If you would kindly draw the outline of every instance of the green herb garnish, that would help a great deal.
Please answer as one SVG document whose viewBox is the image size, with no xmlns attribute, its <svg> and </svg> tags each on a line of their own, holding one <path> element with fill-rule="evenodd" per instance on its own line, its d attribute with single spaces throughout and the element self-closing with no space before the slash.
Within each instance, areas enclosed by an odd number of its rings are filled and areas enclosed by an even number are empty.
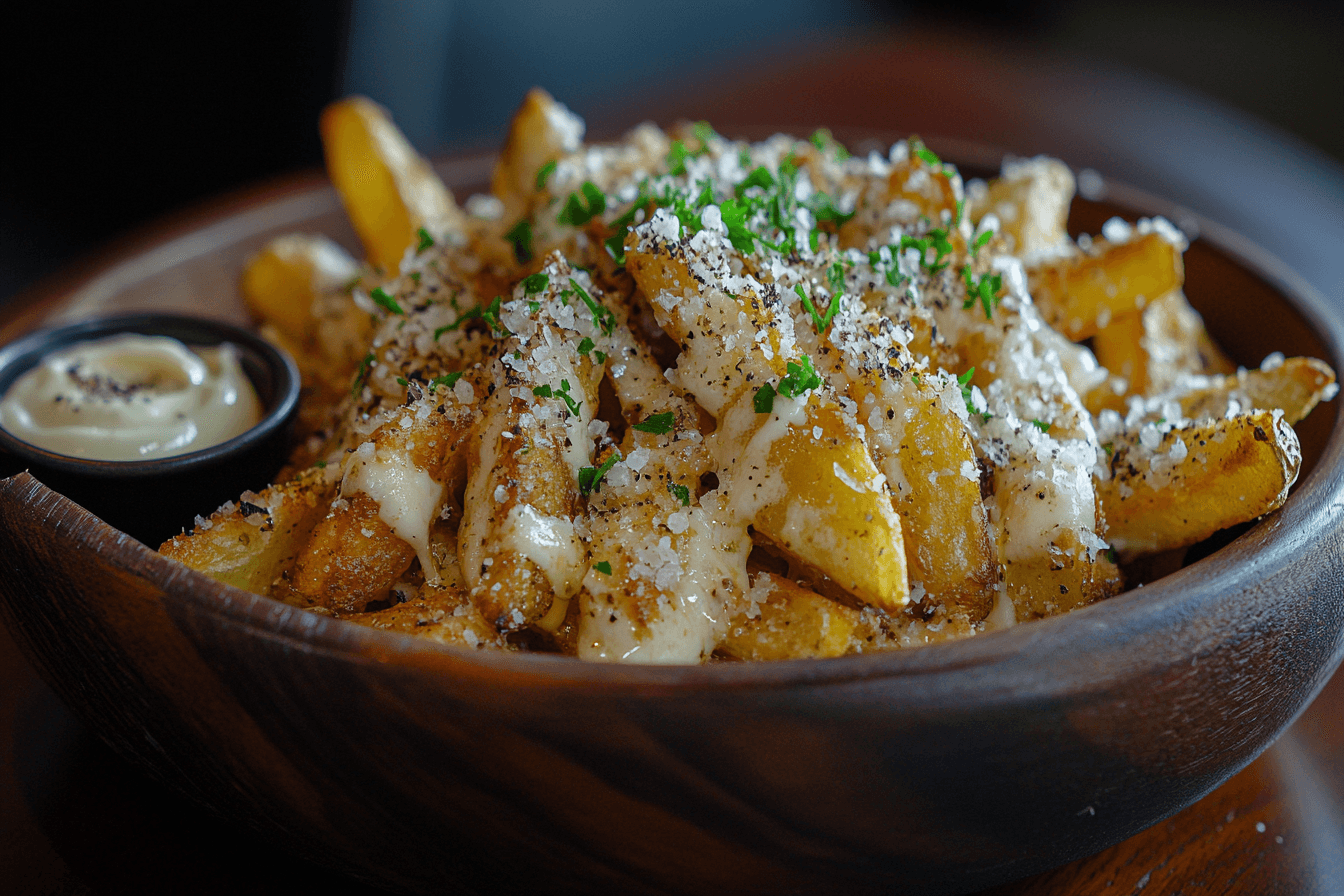
<svg viewBox="0 0 1344 896">
<path fill-rule="evenodd" d="M 512 335 L 510 331 L 503 325 L 499 317 L 502 306 L 502 296 L 496 296 L 487 307 L 480 311 L 480 316 L 487 324 L 496 338 L 500 338 Z"/>
<path fill-rule="evenodd" d="M 613 465 L 621 459 L 619 452 L 613 452 L 599 467 L 582 467 L 579 471 L 578 478 L 580 493 L 585 496 L 598 489 L 603 478 Z"/>
<path fill-rule="evenodd" d="M 831 322 L 839 306 L 838 296 L 834 296 L 829 300 L 824 314 L 818 313 L 812 301 L 806 294 L 801 285 L 795 285 L 795 291 L 804 307 L 808 312 L 819 336 L 824 334 Z"/>
<path fill-rule="evenodd" d="M 772 412 L 776 391 L 772 385 L 767 382 L 757 390 L 753 397 L 753 406 L 756 413 L 761 414 L 767 414 Z"/>
<path fill-rule="evenodd" d="M 969 264 L 963 268 L 962 273 L 967 289 L 967 293 L 962 307 L 964 311 L 973 307 L 978 301 L 981 305 L 987 320 L 992 319 L 992 314 L 999 301 L 999 293 L 1002 288 L 1002 275 L 998 274 L 984 276 L 978 279 L 973 277 Z"/>
<path fill-rule="evenodd" d="M 592 314 L 595 321 L 604 335 L 611 335 L 615 327 L 615 316 L 613 312 L 592 298 L 584 288 L 575 280 L 571 278 L 569 282 L 569 287 L 585 304 Z"/>
<path fill-rule="evenodd" d="M 380 287 L 376 287 L 371 291 L 371 296 L 375 304 L 393 314 L 400 315 L 404 315 L 404 311 L 391 295 L 386 292 Z"/>
<path fill-rule="evenodd" d="M 557 218 L 557 223 L 564 225 L 583 226 L 606 209 L 606 197 L 592 181 L 585 181 L 579 192 L 571 193 Z"/>
<path fill-rule="evenodd" d="M 777 393 L 788 398 L 796 398 L 806 392 L 818 388 L 822 385 L 822 380 L 813 367 L 812 363 L 807 355 L 801 355 L 801 364 L 790 361 L 786 364 L 787 374 L 780 380 Z"/>
<path fill-rule="evenodd" d="M 461 371 L 448 373 L 432 379 L 427 386 L 432 393 L 439 386 L 443 386 L 447 388 L 452 388 L 465 373 Z"/>
<path fill-rule="evenodd" d="M 634 429 L 641 432 L 653 434 L 667 434 L 673 430 L 675 417 L 672 411 L 651 415 L 641 422 L 634 425 Z"/>
<path fill-rule="evenodd" d="M 536 177 L 536 190 L 539 192 L 545 188 L 547 181 L 552 173 L 556 170 L 557 164 L 556 160 L 552 160 L 545 163 L 538 171 Z"/>
<path fill-rule="evenodd" d="M 376 360 L 374 353 L 369 352 L 361 361 L 357 368 L 356 375 L 352 388 L 352 397 L 357 400 L 365 385 L 371 369 Z"/>
<path fill-rule="evenodd" d="M 605 575 L 612 575 L 612 568 L 609 561 L 599 561 L 593 564 L 593 568 L 597 571 Z"/>
<path fill-rule="evenodd" d="M 957 377 L 957 380 L 968 414 L 981 416 L 986 423 L 993 415 L 987 411 L 979 411 L 973 404 L 973 387 L 969 384 L 975 373 L 975 367 L 971 367 L 965 372 Z"/>
<path fill-rule="evenodd" d="M 690 495 L 688 487 L 684 485 L 668 482 L 668 491 L 684 506 L 689 506 L 690 502 Z"/>
<path fill-rule="evenodd" d="M 418 242 L 416 252 L 421 253 L 435 245 L 435 240 L 423 226 L 417 229 Z"/>
<path fill-rule="evenodd" d="M 526 295 L 533 295 L 539 293 L 546 289 L 549 284 L 549 276 L 544 272 L 537 272 L 525 278 L 522 283 Z"/>
<path fill-rule="evenodd" d="M 516 258 L 521 263 L 525 263 L 531 260 L 533 256 L 533 230 L 531 222 L 526 219 L 522 219 L 509 231 L 505 234 L 505 238 L 511 242 L 514 248 Z"/>
<path fill-rule="evenodd" d="M 1051 424 L 1034 418 L 1031 422 L 1037 429 L 1044 433 L 1048 432 L 1051 428 Z"/>
</svg>

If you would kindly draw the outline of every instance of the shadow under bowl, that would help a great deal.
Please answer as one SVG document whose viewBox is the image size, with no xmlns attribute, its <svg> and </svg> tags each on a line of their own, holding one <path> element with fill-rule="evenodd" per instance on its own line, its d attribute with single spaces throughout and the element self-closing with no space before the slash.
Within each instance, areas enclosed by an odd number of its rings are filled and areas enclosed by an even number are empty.
<svg viewBox="0 0 1344 896">
<path fill-rule="evenodd" d="M 217 320 L 157 313 L 144 313 L 94 319 L 32 332 L 0 348 L 0 395 L 46 356 L 77 343 L 126 334 L 172 337 L 191 347 L 214 347 L 227 342 L 236 346 L 243 371 L 255 389 L 263 408 L 263 418 L 246 432 L 215 445 L 171 457 L 132 461 L 105 461 L 68 456 L 40 448 L 0 428 L 0 475 L 27 469 L 48 486 L 86 508 L 116 528 L 154 547 L 191 524 L 196 515 L 210 510 L 252 488 L 264 488 L 286 459 L 291 426 L 298 407 L 300 380 L 296 366 L 287 354 L 247 329 Z"/>
<path fill-rule="evenodd" d="M 1305 459 L 1302 479 L 1285 506 L 1212 555 L 1141 588 L 1070 614 L 934 647 L 815 661 L 668 668 L 591 664 L 564 657 L 462 650 L 311 614 L 213 581 L 136 544 L 27 475 L 0 481 L 0 613 L 45 679 L 115 750 L 203 805 L 315 860 L 393 889 L 429 893 L 964 893 L 1043 870 L 1113 845 L 1198 800 L 1261 753 L 1317 693 L 1344 655 L 1344 442 L 1337 406 L 1331 403 L 1298 426 Z M 1187 252 L 1188 295 L 1234 358 L 1252 364 L 1274 349 L 1344 362 L 1344 312 L 1238 238 L 1201 221 L 1202 235 Z M 330 189 L 316 187 L 242 216 L 210 255 L 237 263 L 275 228 L 322 230 L 340 210 Z M 1113 213 L 1174 213 L 1147 197 L 1116 188 L 1107 199 L 1076 199 L 1072 223 L 1092 233 Z"/>
</svg>

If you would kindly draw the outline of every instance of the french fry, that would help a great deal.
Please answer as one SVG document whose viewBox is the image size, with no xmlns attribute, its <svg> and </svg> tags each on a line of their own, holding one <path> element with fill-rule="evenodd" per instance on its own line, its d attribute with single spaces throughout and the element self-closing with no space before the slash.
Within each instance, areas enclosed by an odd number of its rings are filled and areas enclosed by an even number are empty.
<svg viewBox="0 0 1344 896">
<path fill-rule="evenodd" d="M 1207 384 L 1193 389 L 1178 397 L 1183 415 L 1190 418 L 1222 417 L 1232 412 L 1254 409 L 1281 409 L 1288 424 L 1295 424 L 1307 416 L 1332 387 L 1335 381 L 1334 373 L 1324 362 L 1311 358 L 1299 357 L 1284 360 L 1280 363 L 1256 370 L 1242 370 L 1230 375 L 1211 377 Z"/>
<path fill-rule="evenodd" d="M 588 560 L 575 528 L 587 468 L 590 488 L 595 475 L 588 426 L 595 412 L 602 367 L 577 349 L 576 325 L 590 340 L 595 336 L 611 347 L 596 320 L 577 320 L 569 303 L 592 302 L 598 310 L 603 297 L 558 257 L 538 274 L 537 288 L 520 284 L 511 303 L 498 317 L 499 325 L 513 331 L 502 340 L 492 390 L 484 405 L 485 421 L 472 441 L 458 553 L 472 597 L 486 618 L 501 631 L 515 631 L 533 623 L 554 634 L 564 621 L 568 602 L 577 592 Z"/>
<path fill-rule="evenodd" d="M 1296 434 L 1281 411 L 1255 411 L 1227 419 L 1204 421 L 1162 432 L 1149 423 L 1150 432 L 1140 431 L 1114 445 L 1108 478 L 1098 482 L 1098 496 L 1105 513 L 1111 544 L 1123 555 L 1161 551 L 1191 545 L 1226 527 L 1258 517 L 1282 505 L 1302 460 Z"/>
<path fill-rule="evenodd" d="M 382 107 L 363 97 L 352 97 L 329 105 L 322 114 L 320 126 L 328 173 L 365 248 L 370 263 L 390 275 L 398 274 L 405 251 L 419 243 L 419 229 L 424 228 L 431 234 L 439 234 L 460 227 L 460 215 L 453 198 L 425 159 L 419 156 Z"/>
<path fill-rule="evenodd" d="M 1001 176 L 990 181 L 982 194 L 968 196 L 966 214 L 978 225 L 987 214 L 993 214 L 997 222 L 997 231 L 1003 236 L 1005 252 L 1027 257 L 1054 250 L 1067 242 L 1067 218 L 1075 187 L 1074 176 L 1062 162 L 1046 157 L 1038 157 L 1031 159 L 1015 159 L 1004 162 Z"/>
<path fill-rule="evenodd" d="M 859 611 L 821 596 L 787 578 L 761 573 L 756 576 L 747 604 L 728 622 L 726 634 L 718 647 L 722 653 L 735 659 L 759 661 L 801 658 L 822 658 L 840 656 L 852 651 L 852 638 L 862 626 L 862 615 Z"/>
<path fill-rule="evenodd" d="M 888 609 L 905 606 L 909 590 L 900 525 L 885 484 L 854 421 L 847 418 L 825 392 L 806 391 L 792 399 L 776 389 L 771 379 L 784 386 L 786 377 L 805 378 L 799 365 L 789 374 L 788 348 L 793 337 L 787 316 L 774 311 L 783 304 L 776 290 L 745 282 L 740 296 L 708 285 L 729 275 L 726 240 L 703 253 L 670 237 L 667 218 L 658 218 L 636 230 L 638 242 L 627 241 L 627 267 L 644 294 L 652 298 L 655 312 L 667 333 L 681 343 L 680 380 L 701 406 L 720 419 L 712 446 L 721 490 L 739 515 L 792 557 L 822 572 L 861 602 Z M 729 344 L 704 337 L 740 330 L 747 336 Z M 769 408 L 759 396 L 768 388 Z"/>
<path fill-rule="evenodd" d="M 345 619 L 368 627 L 411 635 L 443 644 L 475 648 L 511 649 L 510 645 L 478 612 L 464 590 L 426 585 L 422 587 L 413 599 L 376 611 L 346 615 Z"/>
<path fill-rule="evenodd" d="M 1146 304 L 1183 286 L 1183 270 L 1180 247 L 1158 232 L 1149 232 L 1125 242 L 1110 243 L 1098 240 L 1095 253 L 1075 255 L 1029 269 L 1029 282 L 1032 295 L 1047 323 L 1071 340 L 1078 341 L 1092 336 L 1113 319 L 1142 311 Z"/>
<path fill-rule="evenodd" d="M 431 548 L 430 529 L 451 493 L 455 492 L 466 476 L 466 456 L 462 446 L 475 424 L 475 410 L 469 407 L 450 407 L 433 394 L 422 396 L 418 407 L 383 425 L 367 440 L 345 455 L 340 481 L 340 495 L 296 559 L 286 588 L 276 596 L 301 606 L 319 606 L 346 613 L 362 611 L 369 602 L 380 601 L 417 558 L 425 580 L 436 585 L 440 579 Z"/>
<path fill-rule="evenodd" d="M 246 493 L 239 502 L 227 505 L 206 519 L 198 519 L 193 533 L 176 536 L 160 547 L 161 553 L 218 580 L 250 592 L 270 596 L 277 580 L 289 569 L 307 541 L 313 528 L 325 514 L 335 482 L 328 482 L 323 471 L 315 468 L 303 472 L 291 480 L 271 486 L 259 494 Z"/>
<path fill-rule="evenodd" d="M 509 132 L 492 176 L 492 191 L 504 204 L 504 221 L 514 222 L 528 212 L 534 196 L 544 189 L 545 183 L 538 183 L 539 174 L 545 165 L 579 149 L 584 129 L 584 123 L 542 89 L 534 88 L 527 94 L 512 121 Z"/>
</svg>

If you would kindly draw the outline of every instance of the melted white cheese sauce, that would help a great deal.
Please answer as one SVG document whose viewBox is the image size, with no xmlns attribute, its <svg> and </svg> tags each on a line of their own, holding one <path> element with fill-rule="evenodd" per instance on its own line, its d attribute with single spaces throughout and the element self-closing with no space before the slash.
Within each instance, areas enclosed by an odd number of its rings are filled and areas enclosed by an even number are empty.
<svg viewBox="0 0 1344 896">
<path fill-rule="evenodd" d="M 444 487 L 432 478 L 428 472 L 413 464 L 408 456 L 399 452 L 378 452 L 372 443 L 366 443 L 350 455 L 341 484 L 342 495 L 363 492 L 379 504 L 379 518 L 400 538 L 414 549 L 424 571 L 426 582 L 436 585 L 441 581 L 430 546 L 429 528 L 441 505 Z"/>
</svg>

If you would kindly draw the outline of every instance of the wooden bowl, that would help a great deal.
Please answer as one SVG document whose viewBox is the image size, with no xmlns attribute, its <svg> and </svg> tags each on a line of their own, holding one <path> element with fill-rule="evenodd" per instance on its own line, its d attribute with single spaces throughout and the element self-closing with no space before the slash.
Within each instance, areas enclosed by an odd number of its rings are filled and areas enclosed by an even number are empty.
<svg viewBox="0 0 1344 896">
<path fill-rule="evenodd" d="M 25 474 L 0 482 L 0 606 L 15 637 L 52 687 L 116 750 L 203 805 L 323 863 L 389 887 L 416 892 L 680 893 L 828 893 L 965 892 L 1042 870 L 1115 844 L 1198 799 L 1256 757 L 1311 699 L 1344 656 L 1343 434 L 1333 402 L 1300 425 L 1306 472 L 1285 507 L 1208 556 L 1154 583 L 1078 612 L 953 644 L 832 660 L 694 667 L 635 667 L 589 664 L 563 657 L 468 652 L 320 617 L 212 581 L 147 550 Z M 74 314 L 162 303 L 239 310 L 232 286 L 244 256 L 277 232 L 316 229 L 353 242 L 329 188 L 306 183 L 217 212 L 172 240 L 143 249 L 44 309 Z M 1235 359 L 1252 364 L 1274 349 L 1344 363 L 1344 312 L 1230 233 L 1184 214 L 1203 229 L 1186 256 L 1190 297 Z M 1107 199 L 1076 201 L 1073 223 L 1093 233 L 1115 211 L 1183 213 L 1112 184 Z M 446 163 L 440 170 L 455 189 L 481 183 L 490 162 L 480 157 Z"/>
</svg>

